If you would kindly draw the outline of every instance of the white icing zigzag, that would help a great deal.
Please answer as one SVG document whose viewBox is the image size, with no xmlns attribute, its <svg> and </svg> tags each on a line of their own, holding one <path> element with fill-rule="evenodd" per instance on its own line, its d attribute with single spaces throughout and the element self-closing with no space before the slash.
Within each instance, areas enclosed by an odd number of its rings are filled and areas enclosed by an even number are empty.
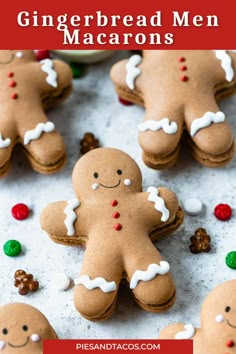
<svg viewBox="0 0 236 354">
<path fill-rule="evenodd" d="M 149 265 L 147 270 L 145 271 L 137 270 L 133 275 L 130 282 L 130 289 L 132 289 L 136 288 L 139 282 L 140 281 L 144 281 L 146 282 L 151 280 L 155 278 L 157 274 L 158 275 L 164 275 L 169 272 L 170 267 L 168 262 L 164 261 L 162 261 L 161 260 L 160 265 L 154 264 L 155 263 Z"/>
<path fill-rule="evenodd" d="M 73 224 L 77 217 L 76 212 L 75 214 L 74 209 L 80 206 L 80 201 L 74 198 L 75 199 L 72 199 L 67 202 L 67 206 L 65 207 L 64 212 L 66 214 L 66 218 L 64 221 L 65 226 L 66 224 L 67 230 L 67 235 L 70 236 L 74 235 L 75 231 Z"/>
<path fill-rule="evenodd" d="M 92 290 L 96 288 L 100 288 L 104 293 L 107 293 L 112 292 L 116 290 L 116 284 L 114 281 L 110 282 L 106 281 L 104 278 L 100 277 L 95 278 L 91 280 L 89 276 L 90 275 L 84 275 L 74 280 L 74 284 L 77 285 L 81 285 L 85 286 L 88 290 Z"/>
<path fill-rule="evenodd" d="M 177 132 L 178 128 L 178 126 L 176 122 L 170 122 L 169 118 L 164 118 L 159 121 L 152 120 L 148 120 L 138 125 L 138 127 L 139 131 L 144 132 L 148 130 L 155 131 L 157 131 L 161 129 L 167 134 L 174 134 Z"/>
<path fill-rule="evenodd" d="M 178 332 L 175 336 L 175 339 L 189 339 L 193 337 L 195 333 L 195 329 L 192 324 L 186 324 L 184 327 L 185 330 L 183 331 Z"/>
<path fill-rule="evenodd" d="M 9 138 L 3 139 L 1 132 L 0 135 L 0 148 L 4 148 L 8 147 L 11 143 L 11 139 Z"/>
<path fill-rule="evenodd" d="M 57 79 L 57 72 L 54 70 L 53 65 L 53 61 L 50 59 L 45 59 L 40 61 L 41 65 L 42 63 L 41 70 L 48 74 L 48 76 L 46 78 L 46 82 L 51 86 L 55 88 L 58 86 Z"/>
<path fill-rule="evenodd" d="M 147 190 L 148 193 L 150 193 L 148 197 L 148 201 L 155 203 L 154 208 L 158 211 L 162 213 L 161 220 L 161 221 L 166 222 L 169 218 L 169 214 L 170 216 L 169 210 L 165 207 L 165 203 L 163 199 L 164 198 L 159 197 L 158 194 L 159 193 L 157 188 L 153 187 L 149 187 Z"/>
<path fill-rule="evenodd" d="M 51 122 L 48 122 L 44 123 L 39 123 L 36 127 L 35 129 L 27 131 L 25 134 L 24 139 L 24 145 L 26 145 L 32 140 L 36 140 L 40 137 L 43 132 L 48 133 L 54 131 L 55 127 L 55 125 Z"/>
<path fill-rule="evenodd" d="M 126 65 L 126 72 L 127 70 L 126 79 L 126 84 L 132 91 L 135 87 L 134 83 L 136 78 L 140 75 L 142 69 L 135 67 L 140 64 L 142 60 L 142 58 L 140 55 L 136 54 L 136 55 L 131 56 L 127 64 Z"/>
<path fill-rule="evenodd" d="M 194 119 L 191 125 L 190 135 L 193 136 L 201 129 L 207 127 L 211 125 L 211 123 L 220 123 L 225 121 L 225 115 L 224 113 L 219 111 L 220 112 L 213 113 L 215 112 L 207 112 L 200 118 Z"/>
<path fill-rule="evenodd" d="M 217 59 L 219 59 L 221 62 L 221 66 L 225 72 L 226 76 L 226 80 L 229 82 L 233 80 L 234 76 L 234 71 L 232 65 L 232 60 L 230 56 L 227 52 L 226 50 L 215 50 L 215 54 Z"/>
</svg>

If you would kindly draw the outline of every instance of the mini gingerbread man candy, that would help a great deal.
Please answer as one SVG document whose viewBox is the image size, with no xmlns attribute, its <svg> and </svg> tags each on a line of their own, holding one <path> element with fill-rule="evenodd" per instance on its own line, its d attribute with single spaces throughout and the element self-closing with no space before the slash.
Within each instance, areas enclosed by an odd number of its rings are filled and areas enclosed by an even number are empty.
<svg viewBox="0 0 236 354">
<path fill-rule="evenodd" d="M 47 319 L 38 309 L 29 305 L 21 303 L 13 303 L 0 306 L 0 352 L 7 354 L 14 354 L 18 353 L 27 354 L 43 354 L 43 340 L 48 339 L 56 339 L 57 335 Z"/>
<path fill-rule="evenodd" d="M 209 235 L 208 235 L 206 230 L 203 228 L 198 228 L 197 230 L 196 228 L 194 235 L 190 237 L 191 244 L 190 244 L 189 248 L 192 253 L 196 254 L 202 252 L 209 252 L 211 249 L 211 243 L 210 245 L 211 239 Z"/>
<path fill-rule="evenodd" d="M 145 120 L 138 127 L 140 133 L 139 141 L 143 151 L 144 162 L 149 166 L 157 169 L 166 168 L 176 163 L 180 150 L 180 142 L 185 130 L 187 134 L 194 158 L 204 165 L 211 167 L 222 166 L 232 159 L 234 152 L 234 139 L 224 113 L 220 111 L 216 101 L 222 98 L 232 95 L 236 81 L 235 71 L 236 67 L 236 52 L 223 50 L 144 50 L 142 56 L 135 54 L 128 60 L 123 60 L 112 66 L 111 77 L 114 83 L 117 94 L 123 99 L 144 106 L 146 110 Z"/>
<path fill-rule="evenodd" d="M 20 295 L 27 295 L 30 291 L 34 292 L 34 291 L 38 290 L 39 285 L 38 281 L 35 281 L 32 274 L 28 274 L 23 270 L 17 270 L 15 273 L 14 277 L 15 279 L 14 285 L 19 289 L 18 291 Z"/>
<path fill-rule="evenodd" d="M 59 60 L 52 60 L 48 58 L 38 62 L 35 55 L 34 51 L 26 50 L 17 51 L 11 50 L 0 50 L 0 113 L 1 117 L 0 132 L 0 177 L 8 172 L 10 165 L 10 161 L 13 149 L 16 144 L 20 144 L 26 153 L 31 165 L 33 169 L 41 173 L 53 173 L 63 166 L 65 162 L 65 148 L 62 138 L 56 130 L 54 123 L 48 121 L 44 111 L 65 99 L 70 94 L 72 87 L 72 72 L 69 66 L 65 63 Z"/>
<path fill-rule="evenodd" d="M 236 280 L 230 280 L 218 286 L 208 295 L 203 304 L 201 315 L 201 328 L 196 328 L 191 324 L 187 324 L 185 325 L 180 323 L 171 325 L 162 330 L 160 334 L 160 339 L 193 339 L 194 350 L 194 354 L 236 354 L 236 299 L 235 295 L 236 291 Z"/>
<path fill-rule="evenodd" d="M 49 235 L 53 241 L 67 245 L 85 245 L 86 249 L 82 266 L 79 277 L 75 281 L 74 300 L 77 310 L 86 318 L 90 320 L 104 320 L 110 316 L 114 308 L 120 282 L 122 278 L 126 279 L 137 303 L 147 311 L 160 312 L 168 309 L 175 302 L 175 287 L 169 271 L 170 266 L 161 256 L 150 240 L 172 232 L 179 227 L 183 219 L 183 214 L 175 194 L 166 188 L 149 187 L 147 192 L 142 192 L 142 176 L 139 168 L 132 158 L 120 150 L 108 148 L 97 148 L 85 154 L 76 164 L 72 176 L 76 198 L 67 202 L 63 201 L 51 204 L 42 211 L 41 218 L 41 226 Z"/>
</svg>

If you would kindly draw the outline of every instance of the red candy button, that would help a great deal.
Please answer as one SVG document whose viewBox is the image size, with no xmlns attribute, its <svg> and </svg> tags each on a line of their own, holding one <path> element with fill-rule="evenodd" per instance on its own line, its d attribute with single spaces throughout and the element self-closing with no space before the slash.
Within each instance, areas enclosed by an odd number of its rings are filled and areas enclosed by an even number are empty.
<svg viewBox="0 0 236 354">
<path fill-rule="evenodd" d="M 229 347 L 234 347 L 234 341 L 233 340 L 229 340 L 226 342 L 226 346 Z"/>
<path fill-rule="evenodd" d="M 114 207 L 118 205 L 118 201 L 116 200 L 112 200 L 111 202 L 111 206 Z"/>
<path fill-rule="evenodd" d="M 215 214 L 216 218 L 222 221 L 226 221 L 230 219 L 232 215 L 232 208 L 227 204 L 219 204 L 215 207 L 214 212 L 214 216 Z"/>
<path fill-rule="evenodd" d="M 127 106 L 133 105 L 133 103 L 120 97 L 119 98 L 119 102 L 124 105 Z"/>
<path fill-rule="evenodd" d="M 189 77 L 188 79 L 188 76 L 184 76 L 186 75 L 182 76 L 180 77 L 182 78 L 180 78 L 182 82 L 184 82 L 188 81 Z"/>
<path fill-rule="evenodd" d="M 12 211 L 11 209 L 12 215 L 13 217 L 18 220 L 22 220 L 26 219 L 29 215 L 29 210 L 28 206 L 22 203 L 19 203 L 12 207 Z"/>
<path fill-rule="evenodd" d="M 179 57 L 178 61 L 181 62 L 183 62 L 187 59 L 184 57 Z"/>
<path fill-rule="evenodd" d="M 113 226 L 116 231 L 120 231 L 122 229 L 122 225 L 119 223 L 115 223 L 117 224 L 113 224 L 115 225 Z"/>
<path fill-rule="evenodd" d="M 113 218 L 117 218 L 116 219 L 120 217 L 120 213 L 118 212 L 114 212 L 112 215 Z"/>
</svg>

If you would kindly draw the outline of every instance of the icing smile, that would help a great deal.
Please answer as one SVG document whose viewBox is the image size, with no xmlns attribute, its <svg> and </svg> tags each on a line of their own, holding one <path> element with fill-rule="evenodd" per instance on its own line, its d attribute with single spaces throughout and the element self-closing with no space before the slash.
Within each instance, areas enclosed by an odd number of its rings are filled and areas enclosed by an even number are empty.
<svg viewBox="0 0 236 354">
<path fill-rule="evenodd" d="M 228 319 L 227 322 L 227 323 L 230 327 L 235 328 L 236 328 L 236 325 L 231 324 Z"/>
<path fill-rule="evenodd" d="M 29 340 L 29 338 L 28 336 L 24 344 L 18 345 L 14 345 L 10 343 L 8 343 L 9 346 L 13 348 L 20 348 L 24 347 L 28 344 Z"/>
<path fill-rule="evenodd" d="M 119 180 L 119 181 L 116 185 L 112 186 L 107 186 L 100 183 L 100 187 L 101 186 L 105 188 L 115 188 L 119 186 L 121 182 L 121 180 Z"/>
<path fill-rule="evenodd" d="M 14 54 L 11 54 L 10 58 L 7 60 L 2 60 L 4 61 L 0 60 L 0 64 L 8 64 L 12 62 L 14 58 Z"/>
</svg>

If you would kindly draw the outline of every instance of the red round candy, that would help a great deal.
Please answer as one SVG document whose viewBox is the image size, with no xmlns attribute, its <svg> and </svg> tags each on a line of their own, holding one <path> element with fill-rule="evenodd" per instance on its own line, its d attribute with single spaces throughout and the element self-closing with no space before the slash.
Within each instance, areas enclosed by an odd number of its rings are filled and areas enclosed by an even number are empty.
<svg viewBox="0 0 236 354">
<path fill-rule="evenodd" d="M 120 231 L 122 229 L 122 225 L 119 223 L 115 223 L 117 224 L 113 224 L 115 225 L 113 226 L 116 231 Z"/>
<path fill-rule="evenodd" d="M 183 62 L 187 59 L 184 57 L 179 57 L 178 61 L 181 62 Z"/>
<path fill-rule="evenodd" d="M 26 219 L 29 215 L 29 210 L 28 206 L 22 203 L 19 203 L 12 207 L 12 211 L 11 209 L 12 215 L 13 217 L 18 220 L 22 220 Z"/>
<path fill-rule="evenodd" d="M 50 55 L 48 50 L 37 50 L 36 53 L 36 57 L 37 61 L 40 61 L 45 59 L 50 58 Z"/>
<path fill-rule="evenodd" d="M 114 212 L 112 215 L 113 218 L 117 218 L 116 219 L 120 217 L 120 213 L 118 212 Z"/>
<path fill-rule="evenodd" d="M 230 219 L 232 215 L 232 208 L 227 204 L 219 204 L 215 207 L 214 212 L 214 216 L 215 214 L 216 218 L 222 221 L 226 221 Z"/>
<path fill-rule="evenodd" d="M 181 66 L 180 70 L 182 71 L 186 71 L 187 70 L 187 66 L 183 65 L 184 66 Z"/>
<path fill-rule="evenodd" d="M 127 106 L 133 105 L 133 103 L 120 97 L 119 98 L 119 102 L 124 105 Z"/>
<path fill-rule="evenodd" d="M 189 77 L 188 79 L 188 76 L 184 76 L 186 75 L 182 76 L 180 77 L 182 78 L 180 78 L 182 82 L 184 82 L 188 81 Z"/>
<path fill-rule="evenodd" d="M 11 98 L 13 99 L 17 99 L 18 98 L 18 94 L 17 93 L 13 93 L 12 95 L 11 93 Z"/>
</svg>

